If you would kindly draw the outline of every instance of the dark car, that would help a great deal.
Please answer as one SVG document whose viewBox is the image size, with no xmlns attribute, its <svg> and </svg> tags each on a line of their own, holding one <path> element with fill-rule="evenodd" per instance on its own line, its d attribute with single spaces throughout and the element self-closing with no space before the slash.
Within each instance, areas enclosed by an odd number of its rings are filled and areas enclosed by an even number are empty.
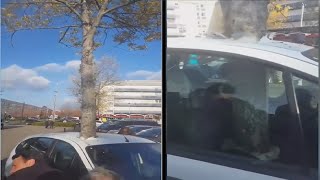
<svg viewBox="0 0 320 180">
<path fill-rule="evenodd" d="M 30 118 L 26 120 L 25 123 L 27 125 L 31 125 L 36 122 L 40 122 L 40 120 L 32 118 Z"/>
<path fill-rule="evenodd" d="M 136 134 L 142 131 L 143 130 L 149 129 L 157 126 L 140 125 L 130 125 L 132 126 L 128 126 L 122 127 L 119 131 L 120 133 L 122 129 L 125 128 L 129 128 L 132 133 L 135 134 Z"/>
<path fill-rule="evenodd" d="M 159 142 L 160 144 L 161 140 L 161 127 L 155 127 L 153 128 L 147 129 L 140 132 L 136 134 L 136 136 L 152 140 L 152 141 Z"/>
<path fill-rule="evenodd" d="M 140 125 L 155 126 L 159 126 L 159 125 L 156 121 L 144 120 L 119 120 L 111 124 L 103 124 L 97 128 L 97 131 L 100 132 L 107 132 L 111 130 L 118 130 L 122 128 L 123 127 L 133 125 Z"/>
</svg>

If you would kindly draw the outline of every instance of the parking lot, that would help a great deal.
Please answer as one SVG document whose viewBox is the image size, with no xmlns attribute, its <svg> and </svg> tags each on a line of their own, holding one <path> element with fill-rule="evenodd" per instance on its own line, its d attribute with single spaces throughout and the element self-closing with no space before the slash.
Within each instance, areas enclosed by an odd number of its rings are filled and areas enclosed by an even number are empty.
<svg viewBox="0 0 320 180">
<path fill-rule="evenodd" d="M 2 130 L 1 131 L 1 145 L 2 143 L 1 150 L 1 159 L 4 159 L 8 157 L 11 151 L 17 143 L 24 139 L 25 137 L 36 134 L 45 133 L 63 132 L 65 128 L 60 127 L 56 127 L 53 129 L 47 129 L 43 127 L 39 126 L 21 126 L 17 125 L 15 126 L 7 126 Z"/>
<path fill-rule="evenodd" d="M 53 129 L 47 129 L 43 127 L 39 126 L 34 126 L 14 125 L 8 125 L 2 130 L 1 131 L 1 170 L 3 170 L 5 162 L 9 155 L 11 151 L 15 146 L 18 143 L 24 139 L 25 137 L 36 134 L 46 133 L 63 132 L 65 128 L 59 127 L 57 127 Z M 68 130 L 70 131 L 70 127 Z"/>
</svg>

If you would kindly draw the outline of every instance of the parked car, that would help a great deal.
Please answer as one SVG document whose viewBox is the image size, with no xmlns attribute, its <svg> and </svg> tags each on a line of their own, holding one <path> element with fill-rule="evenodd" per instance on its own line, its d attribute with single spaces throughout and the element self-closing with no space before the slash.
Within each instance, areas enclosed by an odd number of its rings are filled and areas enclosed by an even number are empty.
<svg viewBox="0 0 320 180">
<path fill-rule="evenodd" d="M 96 120 L 96 127 L 98 127 L 103 124 L 102 120 Z"/>
<path fill-rule="evenodd" d="M 167 125 L 166 129 L 167 165 L 167 179 L 182 179 L 186 180 L 203 179 L 246 180 L 250 179 L 269 180 L 292 179 L 318 179 L 318 120 L 317 100 L 320 92 L 318 82 L 319 50 L 309 46 L 263 39 L 258 42 L 247 43 L 231 40 L 179 38 L 168 38 L 167 42 L 166 77 L 166 105 Z"/>
<path fill-rule="evenodd" d="M 155 127 L 155 126 L 139 125 L 129 125 L 131 126 L 126 126 L 121 128 L 121 129 L 117 130 L 111 130 L 112 132 L 109 131 L 108 133 L 117 133 L 121 131 L 121 130 L 122 129 L 125 128 L 126 127 L 130 129 L 130 132 L 131 130 L 133 134 L 136 134 L 143 130 L 148 129 Z"/>
<path fill-rule="evenodd" d="M 141 131 L 136 134 L 136 136 L 148 139 L 156 142 L 161 143 L 161 127 L 151 127 L 153 128 L 146 129 Z"/>
<path fill-rule="evenodd" d="M 40 120 L 33 118 L 27 118 L 29 119 L 25 120 L 25 124 L 27 125 L 31 125 L 36 122 L 40 122 Z"/>
<path fill-rule="evenodd" d="M 100 132 L 105 132 L 105 133 L 110 131 L 111 130 L 119 130 L 123 127 L 131 125 L 144 125 L 155 126 L 159 126 L 159 125 L 156 121 L 146 120 L 119 120 L 111 124 L 103 124 L 97 128 L 97 131 Z"/>
<path fill-rule="evenodd" d="M 146 179 L 157 180 L 161 180 L 161 149 L 160 145 L 149 140 L 133 136 L 120 135 L 116 134 L 98 134 L 97 138 L 92 138 L 85 140 L 79 137 L 79 133 L 72 132 L 70 133 L 41 134 L 28 137 L 18 144 L 11 152 L 5 165 L 5 175 L 8 176 L 12 165 L 12 156 L 22 148 L 33 148 L 44 154 L 51 166 L 64 172 L 67 178 L 71 180 L 77 180 L 84 176 L 90 170 L 96 167 L 102 167 L 113 171 L 117 173 L 125 179 L 136 180 Z"/>
</svg>

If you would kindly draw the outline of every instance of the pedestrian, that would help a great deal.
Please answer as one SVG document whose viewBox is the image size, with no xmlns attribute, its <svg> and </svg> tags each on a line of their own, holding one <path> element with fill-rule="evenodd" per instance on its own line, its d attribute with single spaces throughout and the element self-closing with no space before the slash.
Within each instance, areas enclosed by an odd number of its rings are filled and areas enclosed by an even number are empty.
<svg viewBox="0 0 320 180">
<path fill-rule="evenodd" d="M 89 172 L 88 175 L 87 175 L 80 180 L 121 180 L 121 177 L 116 173 L 110 170 L 105 169 L 101 167 L 98 167 L 94 169 Z"/>
<path fill-rule="evenodd" d="M 45 122 L 45 128 L 48 128 L 49 124 L 49 121 L 47 119 Z"/>
<path fill-rule="evenodd" d="M 12 167 L 10 172 L 10 176 L 6 179 L 9 180 L 66 180 L 64 174 L 60 171 L 56 169 L 50 167 L 47 163 L 42 152 L 28 145 L 25 146 L 29 146 L 28 148 L 24 147 L 23 149 L 18 151 L 12 158 L 13 162 L 12 163 Z"/>
<path fill-rule="evenodd" d="M 49 128 L 53 129 L 53 120 L 50 120 L 49 123 Z"/>
</svg>

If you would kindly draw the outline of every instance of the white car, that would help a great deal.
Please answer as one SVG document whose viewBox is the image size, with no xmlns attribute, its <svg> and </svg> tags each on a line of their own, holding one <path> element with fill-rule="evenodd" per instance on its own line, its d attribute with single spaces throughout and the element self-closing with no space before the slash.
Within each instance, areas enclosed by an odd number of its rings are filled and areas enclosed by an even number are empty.
<svg viewBox="0 0 320 180">
<path fill-rule="evenodd" d="M 79 138 L 79 133 L 58 133 L 34 135 L 26 138 L 14 148 L 7 160 L 5 167 L 5 175 L 8 176 L 12 165 L 12 157 L 19 148 L 23 148 L 25 144 L 29 144 L 33 148 L 38 150 L 45 154 L 52 166 L 63 171 L 69 179 L 77 180 L 84 175 L 90 170 L 98 166 L 114 171 L 125 179 L 136 180 L 144 179 L 161 180 L 161 149 L 160 145 L 149 140 L 133 136 L 113 134 L 97 134 L 97 138 L 90 138 L 86 140 Z"/>
<path fill-rule="evenodd" d="M 104 123 L 103 122 L 102 120 L 101 120 L 96 120 L 96 128 L 97 128 Z"/>
<path fill-rule="evenodd" d="M 304 45 L 273 41 L 264 39 L 256 43 L 246 43 L 229 40 L 174 38 L 168 38 L 167 43 L 166 77 L 167 125 L 167 180 L 192 180 L 196 179 L 243 180 L 317 179 L 318 171 L 318 120 L 317 99 L 319 95 L 318 76 L 319 57 L 317 49 Z"/>
</svg>

